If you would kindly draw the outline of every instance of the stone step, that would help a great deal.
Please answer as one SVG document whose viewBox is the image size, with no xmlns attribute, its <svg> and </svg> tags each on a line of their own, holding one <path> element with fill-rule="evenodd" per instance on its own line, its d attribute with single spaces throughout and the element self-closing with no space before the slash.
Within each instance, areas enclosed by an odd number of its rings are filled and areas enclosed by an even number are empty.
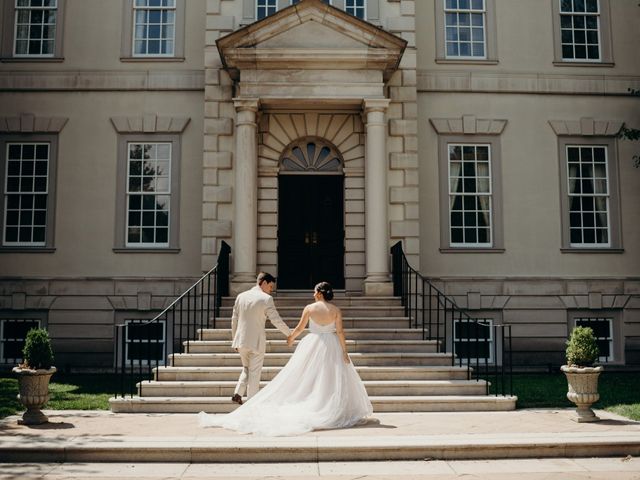
<svg viewBox="0 0 640 480">
<path fill-rule="evenodd" d="M 350 355 L 352 361 L 355 366 L 412 366 L 416 365 L 441 366 L 452 366 L 452 353 L 397 353 L 377 352 L 375 353 L 354 353 Z M 176 367 L 185 366 L 208 366 L 212 367 L 223 366 L 240 366 L 241 362 L 238 353 L 192 353 L 188 354 L 169 354 L 169 364 Z M 288 362 L 293 353 L 265 353 L 264 366 L 282 366 Z"/>
<path fill-rule="evenodd" d="M 486 382 L 482 380 L 415 380 L 407 381 L 392 380 L 388 381 L 364 381 L 365 388 L 370 396 L 437 396 L 454 395 L 458 396 L 471 395 L 483 395 L 486 391 Z M 188 397 L 232 397 L 238 381 L 150 381 L 137 384 L 138 392 L 141 397 L 169 397 L 173 396 Z M 261 388 L 265 387 L 268 382 L 261 382 Z"/>
<path fill-rule="evenodd" d="M 402 317 L 405 313 L 404 309 L 401 305 L 393 306 L 384 306 L 365 305 L 361 306 L 346 306 L 341 308 L 343 317 L 367 316 L 368 317 Z M 299 317 L 303 309 L 299 306 L 285 306 L 277 308 L 279 313 L 282 317 Z M 232 313 L 232 307 L 222 307 L 220 310 L 220 317 L 231 317 Z"/>
<path fill-rule="evenodd" d="M 370 396 L 374 412 L 420 412 L 447 411 L 466 412 L 479 411 L 508 411 L 515 410 L 517 397 L 501 397 L 478 395 L 469 396 Z M 135 397 L 131 398 L 111 398 L 109 402 L 113 413 L 196 413 L 202 411 L 209 413 L 227 413 L 237 408 L 237 404 L 232 403 L 228 397 Z"/>
<path fill-rule="evenodd" d="M 356 369 L 362 380 L 467 380 L 467 367 L 436 366 L 382 367 L 356 366 Z M 241 367 L 159 367 L 154 370 L 154 379 L 162 381 L 237 381 L 241 372 Z M 261 376 L 262 380 L 271 380 L 283 367 L 264 367 Z"/>
<path fill-rule="evenodd" d="M 413 340 L 398 340 L 394 341 L 380 340 L 346 340 L 347 348 L 349 352 L 354 353 L 359 352 L 363 353 L 374 352 L 394 352 L 398 353 L 413 352 L 419 352 L 428 353 L 437 351 L 437 341 Z M 191 341 L 183 342 L 183 351 L 190 353 L 234 353 L 231 340 L 215 340 L 213 341 Z M 292 347 L 288 346 L 286 340 L 268 340 L 266 343 L 265 353 L 291 353 L 299 343 L 297 339 Z"/>
<path fill-rule="evenodd" d="M 331 303 L 341 308 L 351 306 L 396 306 L 401 305 L 401 300 L 399 297 L 373 296 L 352 296 L 336 295 Z M 302 308 L 310 303 L 314 302 L 311 292 L 307 292 L 307 295 L 298 296 L 282 295 L 274 295 L 274 302 L 277 308 L 289 306 Z M 225 297 L 222 301 L 222 307 L 232 307 L 235 302 L 235 297 Z"/>
<path fill-rule="evenodd" d="M 387 340 L 391 341 L 402 340 L 422 340 L 422 330 L 406 328 L 351 328 L 345 330 L 345 338 L 353 340 Z M 197 335 L 199 340 L 203 340 L 207 341 L 214 340 L 227 340 L 231 339 L 231 329 L 217 328 L 219 329 L 198 329 Z M 266 334 L 267 340 L 277 340 L 285 338 L 283 334 L 278 330 L 274 328 L 266 328 Z M 306 330 L 297 338 L 302 338 L 309 332 Z"/>
<path fill-rule="evenodd" d="M 405 329 L 411 326 L 409 318 L 402 316 L 385 316 L 379 317 L 357 316 L 351 317 L 343 317 L 343 327 L 346 329 L 381 329 L 385 328 L 392 329 Z M 223 317 L 216 318 L 215 329 L 231 329 L 231 316 Z M 301 317 L 288 316 L 281 317 L 289 327 L 294 329 L 298 324 Z M 213 327 L 213 319 L 208 326 Z M 271 323 L 267 321 L 266 325 L 270 327 Z"/>
</svg>

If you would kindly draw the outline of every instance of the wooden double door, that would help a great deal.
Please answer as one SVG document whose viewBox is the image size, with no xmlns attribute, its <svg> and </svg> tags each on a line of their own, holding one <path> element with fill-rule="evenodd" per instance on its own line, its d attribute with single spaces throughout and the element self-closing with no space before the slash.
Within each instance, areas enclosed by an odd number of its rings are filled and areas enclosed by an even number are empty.
<svg viewBox="0 0 640 480">
<path fill-rule="evenodd" d="M 321 281 L 329 281 L 335 289 L 345 288 L 344 261 L 345 245 L 344 220 L 344 177 L 340 175 L 279 175 L 278 225 L 278 287 L 282 289 L 309 289 Z"/>
</svg>

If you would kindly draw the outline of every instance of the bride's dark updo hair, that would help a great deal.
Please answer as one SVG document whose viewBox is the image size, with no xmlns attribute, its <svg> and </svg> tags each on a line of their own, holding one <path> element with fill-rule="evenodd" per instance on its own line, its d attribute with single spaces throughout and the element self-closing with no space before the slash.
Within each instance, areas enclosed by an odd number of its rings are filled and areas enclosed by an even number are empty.
<svg viewBox="0 0 640 480">
<path fill-rule="evenodd" d="M 315 292 L 317 292 L 321 293 L 325 301 L 330 301 L 333 299 L 334 295 L 332 285 L 327 282 L 320 282 L 314 288 Z"/>
</svg>

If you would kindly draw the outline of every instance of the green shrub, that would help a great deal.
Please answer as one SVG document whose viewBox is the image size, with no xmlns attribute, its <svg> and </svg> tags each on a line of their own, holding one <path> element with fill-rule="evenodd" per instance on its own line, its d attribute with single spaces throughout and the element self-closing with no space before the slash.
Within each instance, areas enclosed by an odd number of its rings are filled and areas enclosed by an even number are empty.
<svg viewBox="0 0 640 480">
<path fill-rule="evenodd" d="M 36 329 L 31 329 L 27 334 L 23 351 L 23 364 L 29 368 L 34 369 L 47 369 L 51 368 L 54 359 L 50 339 L 46 330 L 40 328 Z"/>
<path fill-rule="evenodd" d="M 567 343 L 566 356 L 568 366 L 588 367 L 593 365 L 598 358 L 599 354 L 597 343 L 592 329 L 588 327 L 581 327 L 579 326 L 574 328 Z"/>
</svg>

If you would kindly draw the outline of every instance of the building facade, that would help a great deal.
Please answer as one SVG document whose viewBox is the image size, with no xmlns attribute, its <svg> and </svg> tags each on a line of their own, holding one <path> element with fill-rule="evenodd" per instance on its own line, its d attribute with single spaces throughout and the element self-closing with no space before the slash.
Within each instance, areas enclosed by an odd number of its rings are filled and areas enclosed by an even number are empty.
<svg viewBox="0 0 640 480">
<path fill-rule="evenodd" d="M 61 368 L 107 368 L 112 365 L 114 324 L 153 316 L 213 265 L 223 240 L 232 246 L 232 293 L 245 289 L 262 269 L 278 275 L 280 289 L 305 290 L 324 278 L 351 295 L 391 295 L 389 247 L 400 240 L 410 263 L 475 316 L 496 324 L 512 325 L 518 366 L 536 368 L 562 364 L 565 339 L 573 326 L 588 321 L 597 328 L 609 364 L 629 367 L 640 364 L 640 173 L 632 163 L 639 144 L 617 138 L 623 125 L 640 127 L 640 101 L 628 89 L 640 89 L 640 8 L 631 0 L 191 0 L 0 0 L 0 159 L 1 209 L 0 281 L 1 363 L 11 363 L 26 328 L 36 323 L 48 327 Z"/>
</svg>

